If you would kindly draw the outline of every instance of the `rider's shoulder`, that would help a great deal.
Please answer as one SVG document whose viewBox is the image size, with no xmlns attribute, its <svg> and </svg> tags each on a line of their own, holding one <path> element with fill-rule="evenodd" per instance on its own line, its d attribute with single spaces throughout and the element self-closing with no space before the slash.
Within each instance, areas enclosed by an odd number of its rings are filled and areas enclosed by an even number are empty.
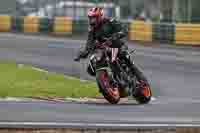
<svg viewBox="0 0 200 133">
<path fill-rule="evenodd" d="M 109 17 L 105 17 L 103 20 L 103 23 L 112 23 L 116 21 L 116 19 L 114 18 Z"/>
<path fill-rule="evenodd" d="M 109 23 L 113 24 L 117 24 L 121 22 L 115 18 L 109 18 Z"/>
</svg>

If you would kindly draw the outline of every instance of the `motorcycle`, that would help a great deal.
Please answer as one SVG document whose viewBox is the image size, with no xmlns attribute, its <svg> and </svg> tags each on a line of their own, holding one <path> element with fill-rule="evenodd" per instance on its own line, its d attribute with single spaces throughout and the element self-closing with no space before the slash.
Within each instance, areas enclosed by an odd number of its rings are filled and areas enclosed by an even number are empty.
<svg viewBox="0 0 200 133">
<path fill-rule="evenodd" d="M 105 42 L 103 43 L 99 43 L 97 44 L 94 52 L 89 55 L 89 64 L 88 71 L 91 75 L 96 76 L 96 81 L 98 86 L 100 90 L 99 90 L 107 101 L 112 104 L 117 104 L 120 100 L 120 98 L 122 98 L 130 96 L 134 98 L 139 104 L 146 104 L 150 101 L 152 96 L 152 92 L 149 84 L 146 77 L 143 74 L 138 68 L 137 66 L 134 71 L 133 73 L 125 61 L 125 60 L 120 59 L 117 57 L 118 49 L 116 48 L 111 48 L 110 46 L 112 43 L 111 38 L 107 38 Z M 138 80 L 136 73 L 141 75 L 142 79 Z M 129 52 L 129 56 L 131 56 L 134 52 L 135 54 L 135 50 L 133 50 Z"/>
</svg>

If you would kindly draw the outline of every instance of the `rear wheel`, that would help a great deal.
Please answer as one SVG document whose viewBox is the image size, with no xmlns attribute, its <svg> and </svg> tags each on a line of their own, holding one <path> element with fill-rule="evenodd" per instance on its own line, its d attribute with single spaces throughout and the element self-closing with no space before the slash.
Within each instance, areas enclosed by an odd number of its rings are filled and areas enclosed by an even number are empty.
<svg viewBox="0 0 200 133">
<path fill-rule="evenodd" d="M 96 77 L 97 83 L 100 89 L 102 94 L 106 100 L 112 104 L 116 104 L 120 101 L 120 97 L 119 88 L 118 88 L 111 84 L 108 74 L 106 70 L 101 70 L 97 71 Z"/>
</svg>

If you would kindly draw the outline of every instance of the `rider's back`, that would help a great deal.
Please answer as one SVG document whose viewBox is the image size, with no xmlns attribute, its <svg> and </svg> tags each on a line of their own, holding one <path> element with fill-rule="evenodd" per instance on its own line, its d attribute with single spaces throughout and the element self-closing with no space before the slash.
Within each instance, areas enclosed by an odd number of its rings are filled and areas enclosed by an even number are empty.
<svg viewBox="0 0 200 133">
<path fill-rule="evenodd" d="M 124 30 L 120 22 L 112 18 L 105 18 L 100 26 L 94 29 L 89 31 L 90 32 L 92 32 L 92 35 L 88 37 L 93 37 L 90 39 L 94 40 L 98 40 L 99 42 L 103 42 L 104 40 L 104 38 L 108 38 L 112 36 L 113 34 Z M 122 46 L 120 45 L 124 44 L 119 40 L 115 40 L 114 42 L 113 40 L 113 44 L 112 47 L 116 47 L 118 48 Z"/>
</svg>

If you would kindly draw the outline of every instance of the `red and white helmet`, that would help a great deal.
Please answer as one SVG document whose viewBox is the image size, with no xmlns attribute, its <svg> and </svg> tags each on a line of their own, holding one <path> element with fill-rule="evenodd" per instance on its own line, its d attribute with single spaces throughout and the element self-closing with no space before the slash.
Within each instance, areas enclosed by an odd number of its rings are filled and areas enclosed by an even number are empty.
<svg viewBox="0 0 200 133">
<path fill-rule="evenodd" d="M 102 21 L 104 17 L 104 13 L 103 9 L 98 7 L 93 7 L 95 8 L 91 8 L 88 12 L 89 23 L 92 27 L 93 26 L 97 27 Z"/>
</svg>

